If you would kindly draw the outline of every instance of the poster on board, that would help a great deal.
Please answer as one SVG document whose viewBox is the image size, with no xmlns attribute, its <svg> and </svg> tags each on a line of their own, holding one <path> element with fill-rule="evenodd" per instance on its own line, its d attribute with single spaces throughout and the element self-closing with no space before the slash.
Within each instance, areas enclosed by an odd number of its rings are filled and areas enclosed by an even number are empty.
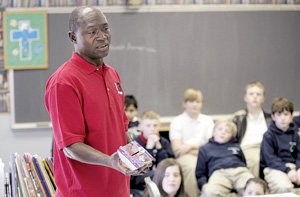
<svg viewBox="0 0 300 197">
<path fill-rule="evenodd" d="M 48 68 L 48 41 L 47 18 L 47 11 L 5 11 L 3 20 L 4 46 L 4 69 L 35 69 Z"/>
</svg>

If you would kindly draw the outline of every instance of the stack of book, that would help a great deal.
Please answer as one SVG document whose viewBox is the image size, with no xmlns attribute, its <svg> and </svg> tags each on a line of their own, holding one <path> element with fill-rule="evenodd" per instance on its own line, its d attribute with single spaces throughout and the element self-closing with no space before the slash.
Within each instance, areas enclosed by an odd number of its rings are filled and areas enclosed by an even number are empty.
<svg viewBox="0 0 300 197">
<path fill-rule="evenodd" d="M 56 189 L 54 181 L 53 172 L 53 162 L 52 158 L 42 158 L 39 156 L 26 153 L 22 156 L 17 153 L 11 155 L 11 159 L 9 165 L 9 180 L 10 178 L 9 185 L 9 191 L 11 192 L 9 196 L 13 196 L 36 197 L 43 196 L 50 197 L 54 196 L 55 190 Z"/>
</svg>

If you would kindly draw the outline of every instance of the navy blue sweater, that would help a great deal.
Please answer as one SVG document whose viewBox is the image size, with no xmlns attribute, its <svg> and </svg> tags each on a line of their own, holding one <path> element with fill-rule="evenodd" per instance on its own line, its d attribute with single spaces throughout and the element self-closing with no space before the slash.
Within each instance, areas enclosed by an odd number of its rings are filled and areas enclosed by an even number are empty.
<svg viewBox="0 0 300 197">
<path fill-rule="evenodd" d="M 216 142 L 213 138 L 210 138 L 208 143 L 199 149 L 198 157 L 196 169 L 196 176 L 199 188 L 201 189 L 204 184 L 207 183 L 209 178 L 215 170 L 222 169 L 241 167 L 246 167 L 246 161 L 243 153 L 237 140 L 235 138 L 229 142 L 224 144 L 220 144 Z"/>
<path fill-rule="evenodd" d="M 300 125 L 300 115 L 295 117 L 294 118 L 294 123 L 299 129 Z"/>
<path fill-rule="evenodd" d="M 260 161 L 260 166 L 261 172 L 266 167 L 270 167 L 270 168 L 279 170 L 283 172 L 288 173 L 290 169 L 284 165 L 287 163 L 292 163 L 296 164 L 298 170 L 300 166 L 300 146 L 299 141 L 298 128 L 294 124 L 290 124 L 290 126 L 286 132 L 282 131 L 276 126 L 274 120 L 269 127 L 267 132 L 264 134 L 263 139 L 261 146 Z"/>
</svg>

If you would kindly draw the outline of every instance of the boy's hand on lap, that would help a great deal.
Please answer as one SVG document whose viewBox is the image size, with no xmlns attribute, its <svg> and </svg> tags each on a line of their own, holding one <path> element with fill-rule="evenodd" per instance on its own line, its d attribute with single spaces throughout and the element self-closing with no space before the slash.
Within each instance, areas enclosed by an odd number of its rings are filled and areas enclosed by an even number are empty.
<svg viewBox="0 0 300 197">
<path fill-rule="evenodd" d="M 300 169 L 298 169 L 297 172 L 297 183 L 295 184 L 300 185 Z"/>
<path fill-rule="evenodd" d="M 178 152 L 179 156 L 180 156 L 184 155 L 190 151 L 192 147 L 189 145 L 185 145 L 181 146 L 178 150 Z"/>
<path fill-rule="evenodd" d="M 291 181 L 291 182 L 296 183 L 298 182 L 297 176 L 298 172 L 297 174 L 296 170 L 291 170 L 288 172 L 288 176 Z"/>
<path fill-rule="evenodd" d="M 207 183 L 203 185 L 201 191 L 204 192 L 205 192 L 207 185 Z"/>
</svg>

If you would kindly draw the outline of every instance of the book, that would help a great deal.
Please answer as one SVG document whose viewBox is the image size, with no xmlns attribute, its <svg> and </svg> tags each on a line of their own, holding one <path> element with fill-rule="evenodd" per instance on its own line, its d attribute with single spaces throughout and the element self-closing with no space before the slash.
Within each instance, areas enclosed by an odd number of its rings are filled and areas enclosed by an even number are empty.
<svg viewBox="0 0 300 197">
<path fill-rule="evenodd" d="M 34 156 L 32 157 L 33 165 L 41 182 L 43 188 L 47 197 L 50 197 L 51 195 L 51 193 L 49 189 L 46 181 L 42 171 L 43 166 L 40 166 L 39 162 L 38 161 L 38 156 Z"/>
<path fill-rule="evenodd" d="M 15 158 L 15 154 L 11 154 L 9 165 L 9 168 L 11 176 L 10 175 L 11 181 L 10 179 L 11 185 L 11 195 L 14 196 L 19 196 L 18 191 L 18 185 L 17 176 L 16 167 Z"/>
<path fill-rule="evenodd" d="M 46 171 L 48 175 L 49 179 L 51 182 L 53 189 L 56 190 L 56 186 L 54 181 L 54 177 L 53 173 L 50 168 L 48 164 L 46 159 L 43 159 L 42 161 L 44 165 Z"/>
<path fill-rule="evenodd" d="M 135 170 L 140 169 L 148 165 L 154 161 L 154 159 L 149 152 L 145 149 L 138 143 L 136 141 L 132 141 L 126 145 L 119 148 L 117 152 L 122 162 L 124 162 L 131 171 Z"/>
<path fill-rule="evenodd" d="M 20 192 L 17 192 L 22 195 L 20 196 L 27 197 L 29 196 L 29 193 L 27 189 L 27 186 L 24 180 L 25 178 L 25 174 L 22 167 L 20 156 L 16 153 L 15 154 L 15 158 L 17 177 L 18 184 L 19 188 L 18 188 Z"/>
<path fill-rule="evenodd" d="M 150 177 L 147 177 L 143 180 L 145 180 L 146 186 L 148 190 L 149 194 L 150 197 L 161 197 L 159 190 L 156 184 L 152 181 Z"/>
<path fill-rule="evenodd" d="M 5 179 L 4 166 L 4 162 L 3 164 L 1 157 L 0 160 L 0 195 L 2 196 L 6 196 L 5 193 L 5 186 L 4 188 L 5 183 Z"/>
<path fill-rule="evenodd" d="M 26 188 L 26 189 L 28 196 L 32 197 L 36 197 L 37 196 L 35 191 L 33 183 L 28 170 L 26 161 L 25 161 L 24 157 L 19 156 L 21 157 L 20 158 L 22 169 L 24 176 L 23 180 L 25 184 Z"/>
<path fill-rule="evenodd" d="M 40 182 L 39 181 L 38 176 L 34 170 L 33 168 L 32 158 L 31 154 L 27 153 L 23 153 L 25 154 L 23 156 L 26 163 L 26 167 L 33 184 L 34 189 L 35 189 L 37 197 L 38 196 L 45 196 L 45 193 L 43 193 L 41 188 L 42 186 Z"/>
<path fill-rule="evenodd" d="M 47 185 L 47 187 L 52 197 L 53 195 L 54 197 L 55 190 L 53 185 L 47 172 L 44 165 L 43 160 L 40 156 L 37 156 L 36 158 L 39 164 L 41 172 L 42 172 L 44 179 Z"/>
</svg>

